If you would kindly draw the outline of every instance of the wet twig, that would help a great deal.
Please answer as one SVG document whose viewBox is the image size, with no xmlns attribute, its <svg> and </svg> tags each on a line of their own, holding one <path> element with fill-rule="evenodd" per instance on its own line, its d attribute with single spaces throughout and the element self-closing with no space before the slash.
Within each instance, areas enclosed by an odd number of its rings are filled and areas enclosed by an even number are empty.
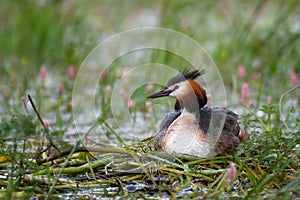
<svg viewBox="0 0 300 200">
<path fill-rule="evenodd" d="M 41 116 L 36 107 L 35 104 L 32 99 L 30 95 L 28 95 L 28 98 L 31 105 L 40 122 L 44 129 L 47 136 L 47 138 L 50 144 L 44 149 L 40 152 L 38 152 L 37 157 L 43 153 L 47 151 L 50 151 L 50 148 L 53 147 L 59 152 L 60 152 L 59 148 L 56 146 L 52 140 L 49 135 L 50 133 L 50 132 L 49 128 L 45 125 L 44 121 Z M 44 143 L 44 139 L 43 137 L 42 147 L 43 149 Z"/>
<path fill-rule="evenodd" d="M 91 152 L 108 153 L 114 153 L 127 154 L 131 154 L 130 152 L 125 149 L 121 148 L 99 148 L 81 147 L 77 147 L 74 152 L 74 153 L 81 152 Z M 54 155 L 42 160 L 38 161 L 38 164 L 42 164 L 47 162 L 52 161 L 65 156 L 69 155 L 72 151 L 72 149 L 64 151 L 63 151 L 58 154 Z"/>
</svg>

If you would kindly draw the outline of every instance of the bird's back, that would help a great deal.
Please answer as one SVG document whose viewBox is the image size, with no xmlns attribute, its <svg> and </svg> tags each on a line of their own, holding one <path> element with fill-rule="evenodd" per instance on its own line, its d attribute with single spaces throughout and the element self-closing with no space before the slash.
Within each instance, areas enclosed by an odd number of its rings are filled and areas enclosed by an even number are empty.
<svg viewBox="0 0 300 200">
<path fill-rule="evenodd" d="M 217 154 L 221 154 L 228 153 L 235 149 L 242 142 L 239 136 L 240 131 L 240 127 L 238 123 L 238 115 L 231 111 L 225 108 L 213 107 L 215 108 L 207 107 L 203 107 L 200 112 L 200 118 L 199 123 L 200 127 L 206 135 L 206 137 L 210 139 L 210 141 L 215 142 L 215 150 Z"/>
</svg>

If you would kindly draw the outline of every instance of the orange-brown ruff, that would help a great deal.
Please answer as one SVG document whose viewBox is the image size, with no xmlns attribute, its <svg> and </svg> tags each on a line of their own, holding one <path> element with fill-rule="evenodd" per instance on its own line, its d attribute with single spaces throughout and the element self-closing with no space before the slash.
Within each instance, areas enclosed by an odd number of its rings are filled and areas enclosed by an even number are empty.
<svg viewBox="0 0 300 200">
<path fill-rule="evenodd" d="M 194 155 L 200 157 L 209 157 L 221 154 L 229 153 L 237 147 L 242 142 L 248 139 L 249 136 L 245 130 L 241 131 L 238 122 L 238 116 L 233 112 L 224 108 L 213 108 L 206 106 L 207 100 L 206 92 L 202 87 L 195 79 L 199 76 L 203 74 L 203 72 L 198 70 L 190 71 L 185 70 L 184 72 L 170 79 L 164 89 L 147 97 L 150 98 L 155 98 L 167 96 L 176 98 L 175 111 L 169 113 L 164 117 L 159 126 L 159 130 L 155 137 L 154 145 L 157 150 L 163 150 L 170 153 Z"/>
</svg>

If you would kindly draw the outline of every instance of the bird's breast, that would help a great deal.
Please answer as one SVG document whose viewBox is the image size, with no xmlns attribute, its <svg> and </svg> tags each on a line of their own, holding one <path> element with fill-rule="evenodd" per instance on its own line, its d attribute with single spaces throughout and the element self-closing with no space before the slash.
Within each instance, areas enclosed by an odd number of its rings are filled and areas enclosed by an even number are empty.
<svg viewBox="0 0 300 200">
<path fill-rule="evenodd" d="M 166 151 L 170 153 L 185 154 L 192 155 L 200 157 L 206 157 L 214 155 L 213 147 L 210 143 L 205 136 L 204 132 L 199 128 L 198 121 L 193 113 L 186 112 L 182 112 L 182 114 L 175 120 L 173 122 L 169 127 L 163 140 L 162 144 L 162 148 Z"/>
</svg>

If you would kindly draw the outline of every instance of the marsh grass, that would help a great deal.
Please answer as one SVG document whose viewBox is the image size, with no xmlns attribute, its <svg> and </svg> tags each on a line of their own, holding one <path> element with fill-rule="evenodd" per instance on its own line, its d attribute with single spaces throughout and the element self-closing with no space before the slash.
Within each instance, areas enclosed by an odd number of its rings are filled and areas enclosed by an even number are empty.
<svg viewBox="0 0 300 200">
<path fill-rule="evenodd" d="M 142 3 L 136 0 L 133 8 L 120 2 L 105 1 L 84 4 L 78 1 L 33 1 L 27 0 L 22 2 L 12 1 L 1 1 L 0 39 L 1 47 L 0 90 L 2 97 L 0 101 L 0 176 L 0 198 L 10 199 L 15 198 L 25 199 L 31 196 L 45 196 L 71 194 L 76 197 L 90 197 L 94 194 L 104 197 L 113 197 L 117 196 L 134 198 L 161 197 L 205 198 L 214 199 L 233 197 L 267 199 L 299 199 L 300 184 L 299 173 L 300 150 L 299 125 L 299 86 L 291 84 L 289 76 L 292 71 L 299 75 L 300 32 L 298 19 L 300 6 L 298 1 L 257 1 L 253 2 L 233 1 L 186 1 Z M 188 35 L 203 45 L 216 63 L 224 81 L 230 106 L 239 111 L 241 124 L 250 132 L 251 138 L 247 143 L 239 146 L 233 154 L 204 159 L 182 156 L 174 157 L 154 150 L 151 144 L 152 137 L 139 142 L 125 138 L 112 121 L 112 114 L 108 105 L 112 102 L 106 95 L 105 87 L 98 87 L 98 107 L 102 110 L 94 126 L 87 124 L 84 141 L 79 140 L 73 126 L 71 98 L 72 94 L 73 80 L 67 78 L 67 66 L 74 65 L 77 70 L 81 62 L 98 41 L 114 33 L 134 27 L 136 16 L 142 13 L 155 14 L 155 25 L 176 30 Z M 44 120 L 49 120 L 51 137 L 62 151 L 68 150 L 68 154 L 57 157 L 51 161 L 39 163 L 42 159 L 61 154 L 54 149 L 38 156 L 44 131 L 33 112 L 22 97 L 26 97 L 30 92 Z M 137 117 L 142 117 L 145 123 L 152 123 L 151 130 L 144 130 L 154 133 L 153 121 L 146 121 L 146 85 L 139 87 L 131 98 L 136 102 L 129 111 L 137 123 Z M 177 69 L 182 69 L 185 61 L 167 52 L 153 50 L 147 54 L 147 62 L 154 62 L 172 66 Z M 109 75 L 101 82 L 113 89 L 122 72 L 121 66 L 127 62 L 125 58 L 118 60 L 108 69 Z M 248 83 L 250 91 L 244 105 L 240 105 L 242 83 Z M 228 181 L 230 164 L 235 163 L 237 172 L 233 181 Z M 46 80 L 40 80 L 39 71 L 43 64 L 47 69 Z M 156 123 L 165 112 L 154 110 L 152 115 Z M 246 71 L 244 78 L 238 77 L 237 67 L 243 65 Z M 172 109 L 173 103 L 159 99 L 156 103 L 166 104 L 166 111 Z M 95 149 L 88 151 L 76 151 L 76 147 L 91 146 Z M 280 102 L 281 96 L 292 87 L 296 87 Z M 57 90 L 60 82 L 64 87 L 61 93 Z M 273 103 L 267 102 L 268 95 L 272 97 Z M 153 91 L 160 89 L 159 85 L 154 85 Z M 85 191 L 90 191 L 90 196 L 84 195 Z M 94 134 L 102 136 L 94 140 Z M 43 148 L 48 145 L 46 139 Z M 96 129 L 98 125 L 103 129 Z"/>
</svg>

